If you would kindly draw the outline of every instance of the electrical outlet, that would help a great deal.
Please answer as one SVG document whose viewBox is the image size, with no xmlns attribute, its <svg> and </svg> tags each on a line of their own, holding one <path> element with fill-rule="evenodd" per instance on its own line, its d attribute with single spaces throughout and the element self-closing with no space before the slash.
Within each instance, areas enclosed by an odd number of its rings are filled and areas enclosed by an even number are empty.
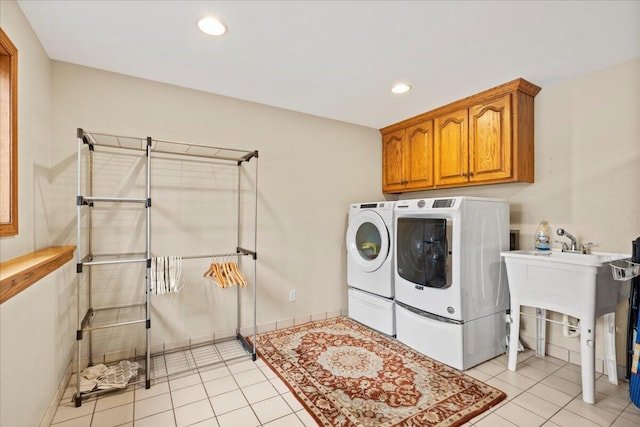
<svg viewBox="0 0 640 427">
<path fill-rule="evenodd" d="M 289 302 L 295 302 L 296 300 L 296 291 L 294 290 L 290 290 L 289 295 Z"/>
</svg>

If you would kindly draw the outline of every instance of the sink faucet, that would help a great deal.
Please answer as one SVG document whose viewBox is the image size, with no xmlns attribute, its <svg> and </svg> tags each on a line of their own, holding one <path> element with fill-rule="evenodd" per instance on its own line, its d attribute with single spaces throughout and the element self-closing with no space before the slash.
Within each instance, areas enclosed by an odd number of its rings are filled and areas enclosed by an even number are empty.
<svg viewBox="0 0 640 427">
<path fill-rule="evenodd" d="M 577 239 L 571 234 L 562 228 L 558 228 L 556 232 L 558 236 L 565 236 L 571 240 L 571 247 L 568 246 L 566 242 L 562 242 L 562 252 L 570 252 L 586 254 L 590 254 L 590 247 L 595 244 L 592 242 L 581 242 L 579 250 L 578 248 Z"/>
<path fill-rule="evenodd" d="M 568 250 L 576 252 L 578 252 L 578 250 L 577 239 L 571 234 L 562 228 L 558 228 L 556 232 L 558 236 L 564 236 L 570 239 L 571 241 L 571 245 L 570 250 L 567 246 L 566 243 L 563 243 L 563 251 Z"/>
</svg>

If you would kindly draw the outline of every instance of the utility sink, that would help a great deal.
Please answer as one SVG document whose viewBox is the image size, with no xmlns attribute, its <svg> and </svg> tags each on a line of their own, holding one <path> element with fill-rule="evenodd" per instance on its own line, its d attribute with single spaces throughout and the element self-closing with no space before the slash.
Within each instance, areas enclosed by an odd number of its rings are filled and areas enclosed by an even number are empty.
<svg viewBox="0 0 640 427">
<path fill-rule="evenodd" d="M 506 262 L 510 292 L 522 300 L 540 300 L 544 305 L 532 305 L 580 318 L 584 312 L 593 312 L 596 317 L 614 311 L 621 297 L 628 298 L 628 282 L 621 282 L 614 280 L 609 262 L 626 258 L 631 255 L 602 252 L 596 252 L 585 254 L 556 251 L 540 252 L 529 250 L 501 252 Z"/>
<path fill-rule="evenodd" d="M 509 369 L 515 372 L 519 334 L 520 306 L 530 306 L 566 314 L 580 319 L 581 358 L 582 370 L 583 400 L 588 403 L 595 403 L 594 361 L 595 357 L 595 320 L 602 314 L 615 312 L 618 302 L 628 297 L 629 283 L 614 280 L 609 262 L 630 257 L 623 254 L 599 252 L 585 254 L 555 251 L 543 252 L 520 250 L 500 253 L 505 258 L 510 293 L 512 320 L 509 349 Z"/>
</svg>

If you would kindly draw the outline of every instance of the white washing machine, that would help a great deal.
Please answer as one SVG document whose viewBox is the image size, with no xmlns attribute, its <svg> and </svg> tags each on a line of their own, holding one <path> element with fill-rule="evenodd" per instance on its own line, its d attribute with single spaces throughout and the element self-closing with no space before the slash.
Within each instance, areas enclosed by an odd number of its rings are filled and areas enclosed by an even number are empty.
<svg viewBox="0 0 640 427">
<path fill-rule="evenodd" d="M 347 258 L 347 281 L 350 289 L 348 295 L 349 311 L 349 317 L 379 331 L 391 336 L 395 335 L 395 314 L 393 277 L 394 277 L 392 260 L 394 236 L 393 232 L 394 222 L 394 202 L 386 202 L 359 203 L 350 205 L 348 227 L 346 236 Z"/>
<path fill-rule="evenodd" d="M 452 197 L 439 199 L 406 200 L 397 202 L 395 209 L 394 282 L 395 286 L 397 339 L 405 344 L 439 361 L 462 371 L 505 352 L 506 323 L 505 316 L 510 303 L 505 266 L 500 254 L 509 247 L 509 205 L 507 201 L 468 197 Z"/>
</svg>

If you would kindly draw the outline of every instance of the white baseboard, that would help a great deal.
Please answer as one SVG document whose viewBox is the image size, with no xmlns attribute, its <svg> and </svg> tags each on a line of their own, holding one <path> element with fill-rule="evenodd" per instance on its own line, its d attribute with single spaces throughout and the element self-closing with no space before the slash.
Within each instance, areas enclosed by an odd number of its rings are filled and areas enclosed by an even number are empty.
<svg viewBox="0 0 640 427">
<path fill-rule="evenodd" d="M 59 384 L 54 396 L 45 413 L 40 424 L 40 427 L 49 427 L 54 417 L 58 407 L 65 392 L 69 382 L 72 375 L 73 365 L 72 361 L 70 361 L 64 374 L 62 379 Z"/>
</svg>

